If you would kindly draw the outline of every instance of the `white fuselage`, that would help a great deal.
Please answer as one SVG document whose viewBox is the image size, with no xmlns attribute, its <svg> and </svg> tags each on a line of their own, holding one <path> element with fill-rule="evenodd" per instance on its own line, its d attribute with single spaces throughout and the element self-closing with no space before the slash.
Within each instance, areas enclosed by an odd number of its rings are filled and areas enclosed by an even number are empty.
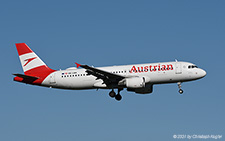
<svg viewBox="0 0 225 141">
<path fill-rule="evenodd" d="M 139 64 L 131 65 L 112 66 L 106 67 L 100 67 L 96 68 L 125 77 L 127 78 L 132 77 L 144 77 L 147 83 L 153 85 L 155 84 L 172 83 L 190 81 L 202 78 L 207 74 L 203 69 L 197 68 L 194 64 L 187 62 L 164 62 L 162 63 Z M 92 75 L 88 75 L 86 72 L 86 69 L 68 68 L 70 69 L 56 71 L 52 73 L 47 77 L 45 79 L 42 83 L 43 86 L 65 89 L 93 89 L 98 88 L 107 89 L 111 89 L 104 84 L 102 80 Z M 127 86 L 121 86 L 125 88 Z"/>
<path fill-rule="evenodd" d="M 191 63 L 187 62 L 177 62 L 179 61 L 172 62 L 148 63 L 144 64 L 124 65 L 119 66 L 97 67 L 97 68 L 86 65 L 75 63 L 77 66 L 77 68 L 73 67 L 65 70 L 61 70 L 57 71 L 50 68 L 31 50 L 27 44 L 23 43 L 16 43 L 16 46 L 22 67 L 24 71 L 24 74 L 16 73 L 12 75 L 17 76 L 12 80 L 19 82 L 34 85 L 63 89 L 71 89 L 75 90 L 90 89 L 111 89 L 109 96 L 119 101 L 123 98 L 120 93 L 125 87 L 127 91 L 134 92 L 138 94 L 148 94 L 153 92 L 153 85 L 157 84 L 170 83 L 177 83 L 179 89 L 179 93 L 182 94 L 181 83 L 184 82 L 199 79 L 205 76 L 206 72 L 195 65 Z M 117 93 L 113 90 L 118 89 Z M 80 67 L 81 69 L 76 69 Z"/>
</svg>

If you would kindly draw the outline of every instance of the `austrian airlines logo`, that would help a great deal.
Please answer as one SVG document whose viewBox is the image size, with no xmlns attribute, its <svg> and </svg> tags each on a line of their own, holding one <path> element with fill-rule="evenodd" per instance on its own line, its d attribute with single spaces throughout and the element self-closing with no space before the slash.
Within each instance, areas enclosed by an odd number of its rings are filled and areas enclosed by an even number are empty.
<svg viewBox="0 0 225 141">
<path fill-rule="evenodd" d="M 32 57 L 34 58 L 27 59 L 23 61 L 27 61 L 25 65 L 24 66 L 24 67 L 33 60 L 37 58 L 38 57 Z"/>
<path fill-rule="evenodd" d="M 163 71 L 173 70 L 173 65 L 171 64 L 162 64 L 164 65 L 159 64 L 158 65 L 154 65 L 153 67 L 153 65 L 147 66 L 134 66 L 131 68 L 130 73 L 134 73 L 147 72 Z"/>
</svg>

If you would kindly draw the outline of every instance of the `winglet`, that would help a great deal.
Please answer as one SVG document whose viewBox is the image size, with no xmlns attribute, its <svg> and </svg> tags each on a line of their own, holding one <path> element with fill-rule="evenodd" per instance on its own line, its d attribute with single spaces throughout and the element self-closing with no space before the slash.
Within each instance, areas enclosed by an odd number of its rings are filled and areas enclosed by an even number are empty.
<svg viewBox="0 0 225 141">
<path fill-rule="evenodd" d="M 82 64 L 79 64 L 75 62 L 75 63 L 78 69 L 81 65 Z"/>
</svg>

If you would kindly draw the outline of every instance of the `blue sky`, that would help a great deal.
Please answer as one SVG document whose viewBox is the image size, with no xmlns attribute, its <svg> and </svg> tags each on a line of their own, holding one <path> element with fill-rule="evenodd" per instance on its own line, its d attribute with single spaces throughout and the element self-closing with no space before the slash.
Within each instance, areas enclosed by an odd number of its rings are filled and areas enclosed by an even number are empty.
<svg viewBox="0 0 225 141">
<path fill-rule="evenodd" d="M 2 50 L 0 54 L 1 70 L 0 119 L 0 140 L 9 141 L 46 141 L 59 141 L 63 140 L 72 141 L 77 140 L 81 141 L 100 140 L 112 141 L 117 140 L 143 141 L 158 140 L 173 140 L 173 134 L 204 134 L 225 135 L 225 114 L 224 109 L 225 105 L 224 84 L 225 76 L 223 72 L 225 68 L 224 62 L 225 42 L 225 21 L 224 17 L 225 9 L 225 1 L 210 1 L 206 0 L 192 1 L 177 0 L 167 1 L 128 1 L 124 0 L 116 1 L 31 1 L 18 1 L 12 0 L 1 2 L 0 7 L 0 37 Z M 123 100 L 119 103 L 108 96 L 109 90 L 95 90 L 75 91 L 51 89 L 12 82 L 12 73 L 22 73 L 22 69 L 16 52 L 15 43 L 25 42 L 41 57 L 48 66 L 54 69 L 64 69 L 74 66 L 74 62 L 97 66 L 101 66 L 157 62 L 178 60 L 192 62 L 207 71 L 207 76 L 199 81 L 183 83 L 184 95 L 178 95 L 178 89 L 176 84 L 156 85 L 152 94 L 148 95 L 140 95 L 129 92 L 122 91 Z"/>
</svg>

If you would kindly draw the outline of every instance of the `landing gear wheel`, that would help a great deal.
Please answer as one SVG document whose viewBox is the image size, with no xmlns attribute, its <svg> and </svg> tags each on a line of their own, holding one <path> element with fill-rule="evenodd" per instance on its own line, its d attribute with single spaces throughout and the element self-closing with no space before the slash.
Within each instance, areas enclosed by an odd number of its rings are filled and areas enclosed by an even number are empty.
<svg viewBox="0 0 225 141">
<path fill-rule="evenodd" d="M 183 94 L 183 90 L 181 88 L 179 91 L 180 94 Z"/>
<path fill-rule="evenodd" d="M 117 95 L 116 94 L 113 90 L 111 92 L 110 90 L 109 96 L 113 98 Z"/>
<path fill-rule="evenodd" d="M 123 98 L 122 97 L 120 94 L 117 94 L 115 97 L 116 100 L 119 101 Z"/>
<path fill-rule="evenodd" d="M 181 82 L 177 82 L 179 90 L 178 92 L 181 94 L 183 94 L 183 90 L 181 88 Z"/>
</svg>

